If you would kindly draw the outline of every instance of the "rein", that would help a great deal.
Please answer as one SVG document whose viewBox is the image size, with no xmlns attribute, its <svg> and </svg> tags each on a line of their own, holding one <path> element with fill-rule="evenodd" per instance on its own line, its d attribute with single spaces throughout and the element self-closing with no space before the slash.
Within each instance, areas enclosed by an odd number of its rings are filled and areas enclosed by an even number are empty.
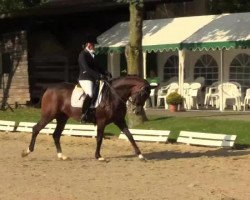
<svg viewBox="0 0 250 200">
<path fill-rule="evenodd" d="M 114 89 L 113 87 L 112 89 L 112 87 L 108 81 L 104 80 L 103 80 L 105 84 L 106 84 L 113 94 L 115 94 L 116 98 L 117 96 L 119 100 L 125 104 L 127 103 L 119 96 L 119 95 Z M 133 103 L 129 98 L 128 100 L 132 105 Z"/>
<path fill-rule="evenodd" d="M 104 80 L 103 80 L 106 85 L 108 86 L 111 91 L 111 93 L 112 91 L 114 95 L 115 94 L 119 100 L 123 102 L 125 105 L 126 103 L 119 95 L 110 84 L 108 81 Z M 135 93 L 140 93 L 141 97 L 143 94 L 144 93 L 148 93 L 144 90 L 141 90 Z M 126 101 L 129 101 L 133 106 L 134 104 L 134 102 L 129 99 Z"/>
</svg>

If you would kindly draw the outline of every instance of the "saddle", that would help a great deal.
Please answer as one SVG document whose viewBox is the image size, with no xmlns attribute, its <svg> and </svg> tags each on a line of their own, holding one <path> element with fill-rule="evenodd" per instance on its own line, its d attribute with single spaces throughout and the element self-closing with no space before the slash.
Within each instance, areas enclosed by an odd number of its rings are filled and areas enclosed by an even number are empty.
<svg viewBox="0 0 250 200">
<path fill-rule="evenodd" d="M 83 103 L 86 97 L 86 95 L 82 87 L 78 84 L 77 83 L 72 93 L 71 98 L 71 106 L 74 107 L 78 108 L 82 108 Z M 95 108 L 100 104 L 102 96 L 102 91 L 104 84 L 104 82 L 102 81 L 100 81 L 99 88 L 96 89 L 99 91 L 95 92 L 94 93 L 93 102 L 91 106 L 91 108 Z"/>
</svg>

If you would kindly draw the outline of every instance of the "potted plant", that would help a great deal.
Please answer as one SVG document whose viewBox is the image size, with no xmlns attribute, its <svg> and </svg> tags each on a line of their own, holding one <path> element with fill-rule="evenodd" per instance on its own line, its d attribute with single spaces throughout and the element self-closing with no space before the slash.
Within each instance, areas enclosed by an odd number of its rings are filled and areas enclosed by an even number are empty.
<svg viewBox="0 0 250 200">
<path fill-rule="evenodd" d="M 173 92 L 169 94 L 166 99 L 166 103 L 170 106 L 169 107 L 170 112 L 174 112 L 178 110 L 177 109 L 178 105 L 181 105 L 183 102 L 183 98 L 180 94 L 176 92 Z"/>
</svg>

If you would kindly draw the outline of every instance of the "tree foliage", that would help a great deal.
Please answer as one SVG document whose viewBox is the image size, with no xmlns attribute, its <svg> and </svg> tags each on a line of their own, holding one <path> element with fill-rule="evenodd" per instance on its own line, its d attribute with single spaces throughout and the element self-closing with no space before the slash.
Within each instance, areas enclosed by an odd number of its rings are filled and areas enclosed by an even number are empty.
<svg viewBox="0 0 250 200">
<path fill-rule="evenodd" d="M 9 13 L 24 9 L 31 8 L 29 7 L 39 6 L 47 2 L 49 0 L 0 0 L 0 13 Z"/>
<path fill-rule="evenodd" d="M 233 13 L 240 12 L 245 12 L 250 11 L 250 1 L 248 0 L 211 0 L 209 4 L 211 14 L 219 14 L 225 12 Z"/>
<path fill-rule="evenodd" d="M 20 9 L 24 8 L 23 1 L 21 0 L 0 0 L 0 11 L 1 13 L 12 12 L 14 10 Z"/>
</svg>

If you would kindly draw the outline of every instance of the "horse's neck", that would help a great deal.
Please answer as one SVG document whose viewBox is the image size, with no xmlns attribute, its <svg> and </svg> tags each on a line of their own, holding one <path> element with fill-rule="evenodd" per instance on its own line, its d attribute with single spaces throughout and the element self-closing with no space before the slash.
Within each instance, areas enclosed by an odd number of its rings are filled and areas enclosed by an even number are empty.
<svg viewBox="0 0 250 200">
<path fill-rule="evenodd" d="M 112 82 L 110 90 L 111 90 L 112 96 L 116 98 L 121 99 L 126 102 L 131 95 L 134 87 L 137 86 L 141 85 L 144 83 L 136 76 L 128 76 L 123 78 L 118 78 L 118 79 Z"/>
<path fill-rule="evenodd" d="M 131 95 L 132 87 L 134 86 L 130 85 L 125 85 L 127 86 L 119 86 L 113 87 L 113 96 L 120 98 L 125 101 L 129 100 L 128 99 Z"/>
</svg>

